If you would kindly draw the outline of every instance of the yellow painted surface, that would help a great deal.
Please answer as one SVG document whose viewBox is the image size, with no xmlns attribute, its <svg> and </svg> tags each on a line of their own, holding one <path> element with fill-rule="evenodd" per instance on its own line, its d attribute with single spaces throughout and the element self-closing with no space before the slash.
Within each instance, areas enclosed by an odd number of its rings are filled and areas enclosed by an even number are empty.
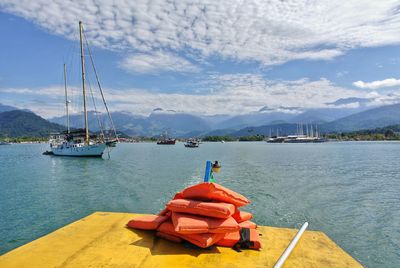
<svg viewBox="0 0 400 268">
<path fill-rule="evenodd" d="M 298 230 L 292 229 L 260 226 L 259 230 L 261 234 L 263 249 L 259 251 L 251 250 L 244 250 L 239 253 L 229 248 L 217 247 L 211 250 L 186 249 L 182 244 L 177 244 L 155 237 L 154 232 L 148 231 L 133 230 L 125 228 L 127 222 L 139 214 L 97 212 L 5 254 L 0 257 L 0 267 L 119 267 L 199 267 L 203 268 L 216 267 L 220 268 L 227 267 L 272 267 L 295 235 Z M 306 231 L 283 267 L 362 267 L 359 263 L 340 248 L 323 233 L 314 231 Z"/>
</svg>

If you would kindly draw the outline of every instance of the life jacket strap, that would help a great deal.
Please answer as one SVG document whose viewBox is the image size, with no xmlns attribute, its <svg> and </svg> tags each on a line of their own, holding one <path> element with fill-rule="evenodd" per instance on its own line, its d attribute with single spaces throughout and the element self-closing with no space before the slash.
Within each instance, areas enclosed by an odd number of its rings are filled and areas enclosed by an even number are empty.
<svg viewBox="0 0 400 268">
<path fill-rule="evenodd" d="M 250 240 L 250 229 L 248 228 L 241 228 L 240 233 L 240 239 L 233 247 L 233 249 L 239 252 L 241 252 L 240 249 L 246 249 L 253 248 L 254 246 L 254 242 Z"/>
</svg>

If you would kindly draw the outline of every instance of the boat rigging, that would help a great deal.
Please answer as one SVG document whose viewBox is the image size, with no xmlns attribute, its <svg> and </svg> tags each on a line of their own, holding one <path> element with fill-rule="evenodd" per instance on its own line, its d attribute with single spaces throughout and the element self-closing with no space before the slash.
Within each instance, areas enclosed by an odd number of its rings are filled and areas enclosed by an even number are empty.
<svg viewBox="0 0 400 268">
<path fill-rule="evenodd" d="M 94 156 L 101 157 L 106 149 L 110 152 L 110 147 L 115 147 L 118 139 L 115 127 L 109 111 L 94 63 L 93 57 L 87 40 L 84 31 L 82 22 L 79 22 L 80 51 L 81 65 L 81 78 L 82 84 L 83 106 L 84 128 L 71 130 L 70 128 L 69 111 L 69 105 L 66 74 L 66 66 L 64 63 L 64 81 L 66 119 L 67 129 L 65 132 L 53 135 L 50 140 L 51 153 L 54 155 L 67 156 Z M 100 136 L 89 132 L 89 122 L 87 109 L 85 64 L 84 43 L 86 46 L 96 80 L 102 99 L 108 115 L 113 133 L 116 137 L 112 138 L 106 138 L 104 132 L 103 127 L 100 121 L 91 86 L 89 85 L 90 92 L 92 98 L 96 116 L 100 127 Z"/>
</svg>

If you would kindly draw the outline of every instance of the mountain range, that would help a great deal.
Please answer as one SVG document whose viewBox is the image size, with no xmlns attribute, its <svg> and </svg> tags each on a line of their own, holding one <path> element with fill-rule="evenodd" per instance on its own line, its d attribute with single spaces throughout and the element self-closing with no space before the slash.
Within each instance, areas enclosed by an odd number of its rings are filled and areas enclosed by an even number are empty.
<svg viewBox="0 0 400 268">
<path fill-rule="evenodd" d="M 381 127 L 400 123 L 400 104 L 369 108 L 365 105 L 358 108 L 332 108 L 310 109 L 302 111 L 299 113 L 292 113 L 272 111 L 264 108 L 257 112 L 241 115 L 232 116 L 228 115 L 222 115 L 204 116 L 172 111 L 166 111 L 160 108 L 155 109 L 149 116 L 144 116 L 134 115 L 128 112 L 116 112 L 112 113 L 112 117 L 117 129 L 131 136 L 156 136 L 166 131 L 172 136 L 181 137 L 186 137 L 210 135 L 232 135 L 237 136 L 249 134 L 253 131 L 257 134 L 269 135 L 270 131 L 272 132 L 281 131 L 281 134 L 295 134 L 297 127 L 297 123 L 302 123 L 317 124 L 321 132 L 339 132 Z M 82 114 L 75 114 L 70 117 L 72 127 L 83 127 L 83 118 Z M 98 126 L 95 112 L 89 112 L 89 117 L 91 130 L 98 131 Z M 65 124 L 66 119 L 64 115 L 63 117 L 50 118 L 51 123 Z M 99 116 L 101 122 L 106 122 L 108 118 L 104 115 Z"/>
<path fill-rule="evenodd" d="M 348 132 L 360 130 L 380 128 L 391 125 L 395 125 L 400 123 L 400 104 L 392 104 L 394 105 L 383 106 L 355 113 L 329 122 L 307 121 L 298 121 L 295 123 L 290 123 L 286 122 L 282 123 L 265 125 L 257 127 L 249 127 L 223 134 L 238 137 L 252 135 L 262 135 L 269 136 L 270 134 L 275 135 L 289 135 L 294 134 L 298 131 L 299 123 L 308 123 L 308 128 L 311 133 L 311 126 L 314 132 L 317 129 L 319 133 L 329 133 Z M 302 125 L 305 133 L 307 130 L 307 124 Z"/>
<path fill-rule="evenodd" d="M 277 131 L 282 135 L 295 134 L 300 123 L 313 125 L 314 131 L 316 124 L 321 133 L 344 132 L 383 127 L 390 125 L 400 124 L 400 103 L 372 108 L 361 104 L 359 108 L 332 108 L 303 110 L 299 112 L 286 112 L 274 111 L 265 107 L 256 112 L 242 115 L 220 115 L 204 116 L 172 111 L 166 111 L 160 108 L 155 109 L 149 116 L 136 115 L 121 111 L 112 113 L 112 117 L 118 131 L 122 132 L 130 136 L 157 136 L 164 132 L 168 132 L 170 136 L 181 137 L 187 137 L 217 135 L 243 136 L 250 135 L 275 135 Z M 26 110 L 19 110 L 15 112 L 16 108 L 0 104 L 0 135 L 4 133 L 10 136 L 17 135 L 42 135 L 62 129 L 66 122 L 66 117 L 56 117 L 46 120 Z M 99 115 L 92 111 L 88 113 L 90 131 L 99 131 L 99 122 L 109 128 L 107 116 L 103 114 Z M 83 114 L 75 114 L 70 116 L 70 125 L 74 128 L 81 128 L 83 124 Z"/>
</svg>

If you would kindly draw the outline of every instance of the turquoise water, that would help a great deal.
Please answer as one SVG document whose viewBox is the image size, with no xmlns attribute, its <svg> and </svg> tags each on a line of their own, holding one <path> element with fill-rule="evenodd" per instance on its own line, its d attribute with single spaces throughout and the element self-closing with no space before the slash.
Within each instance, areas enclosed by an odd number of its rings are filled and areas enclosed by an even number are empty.
<svg viewBox="0 0 400 268">
<path fill-rule="evenodd" d="M 39 237 L 95 211 L 115 211 L 145 213 L 155 213 L 161 210 L 174 193 L 187 186 L 202 181 L 205 160 L 220 160 L 223 171 L 216 176 L 218 182 L 243 194 L 253 201 L 246 209 L 255 214 L 255 221 L 261 225 L 299 227 L 305 221 L 309 221 L 311 229 L 323 231 L 348 252 L 367 267 L 397 267 L 400 261 L 400 143 L 388 142 L 327 143 L 323 144 L 268 144 L 264 142 L 242 143 L 205 143 L 196 149 L 185 148 L 182 143 L 172 146 L 159 146 L 149 143 L 121 144 L 112 152 L 110 160 L 90 158 L 83 159 L 40 155 L 47 148 L 47 144 L 25 144 L 0 147 L 0 254 Z"/>
</svg>

